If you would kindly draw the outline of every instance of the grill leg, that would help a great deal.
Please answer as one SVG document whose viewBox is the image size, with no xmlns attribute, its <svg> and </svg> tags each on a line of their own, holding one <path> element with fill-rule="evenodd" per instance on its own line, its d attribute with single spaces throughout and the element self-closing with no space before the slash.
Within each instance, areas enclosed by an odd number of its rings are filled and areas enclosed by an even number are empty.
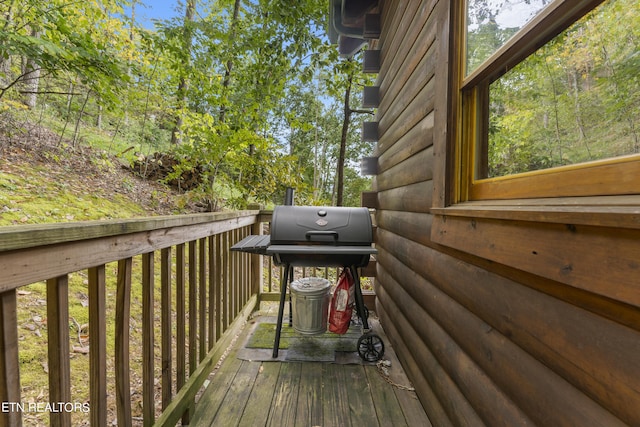
<svg viewBox="0 0 640 427">
<path fill-rule="evenodd" d="M 288 284 L 290 271 L 290 265 L 286 264 L 284 269 L 283 276 L 281 283 L 281 293 L 279 307 L 277 324 L 272 357 L 277 358 L 278 356 L 281 333 L 286 295 L 286 289 Z"/>
<path fill-rule="evenodd" d="M 291 293 L 289 293 L 289 299 L 288 297 L 289 307 L 289 327 L 293 327 L 293 313 L 292 302 Z M 293 283 L 294 273 L 294 268 L 290 266 L 289 269 L 290 269 L 289 276 L 289 283 Z"/>
<path fill-rule="evenodd" d="M 360 279 L 358 274 L 357 267 L 351 265 L 349 268 L 351 272 L 354 279 L 354 284 L 355 288 L 354 291 L 356 307 L 357 313 L 363 323 L 363 328 L 365 333 L 369 330 L 368 319 L 368 315 L 365 309 L 364 300 L 361 289 Z"/>
</svg>

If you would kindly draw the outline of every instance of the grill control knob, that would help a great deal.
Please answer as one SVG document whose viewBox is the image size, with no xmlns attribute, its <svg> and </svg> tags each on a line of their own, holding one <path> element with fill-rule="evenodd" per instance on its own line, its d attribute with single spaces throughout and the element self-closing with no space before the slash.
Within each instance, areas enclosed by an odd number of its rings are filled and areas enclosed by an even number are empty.
<svg viewBox="0 0 640 427">
<path fill-rule="evenodd" d="M 319 210 L 317 213 L 317 215 L 321 217 L 325 217 L 327 215 L 327 211 L 325 210 Z"/>
</svg>

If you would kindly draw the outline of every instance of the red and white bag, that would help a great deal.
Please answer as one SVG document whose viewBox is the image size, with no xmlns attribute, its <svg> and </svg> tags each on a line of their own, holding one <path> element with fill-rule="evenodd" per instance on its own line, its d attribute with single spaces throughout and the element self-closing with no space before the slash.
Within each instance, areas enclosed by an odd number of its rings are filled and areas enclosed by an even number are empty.
<svg viewBox="0 0 640 427">
<path fill-rule="evenodd" d="M 339 280 L 331 300 L 329 318 L 329 331 L 339 334 L 345 334 L 349 327 L 351 319 L 354 302 L 354 280 L 348 268 L 344 268 L 340 276 Z"/>
</svg>

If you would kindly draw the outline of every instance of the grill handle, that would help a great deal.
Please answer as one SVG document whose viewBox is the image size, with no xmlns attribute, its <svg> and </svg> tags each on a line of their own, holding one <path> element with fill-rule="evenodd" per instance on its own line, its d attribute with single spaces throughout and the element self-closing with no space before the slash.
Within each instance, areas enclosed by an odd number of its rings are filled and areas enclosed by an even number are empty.
<svg viewBox="0 0 640 427">
<path fill-rule="evenodd" d="M 312 230 L 306 232 L 305 236 L 307 240 L 311 241 L 315 237 L 320 239 L 318 240 L 322 240 L 324 238 L 329 237 L 333 239 L 334 244 L 337 244 L 339 239 L 339 233 L 336 231 L 316 231 Z"/>
</svg>

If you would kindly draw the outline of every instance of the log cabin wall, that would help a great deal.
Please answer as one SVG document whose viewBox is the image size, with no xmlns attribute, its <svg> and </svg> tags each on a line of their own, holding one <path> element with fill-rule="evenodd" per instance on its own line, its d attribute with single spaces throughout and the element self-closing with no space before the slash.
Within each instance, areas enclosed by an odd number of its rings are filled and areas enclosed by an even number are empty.
<svg viewBox="0 0 640 427">
<path fill-rule="evenodd" d="M 455 126 L 449 117 L 450 53 L 449 21 L 452 7 L 450 1 L 426 0 L 381 0 L 380 70 L 377 83 L 379 87 L 377 170 L 373 188 L 377 195 L 377 249 L 376 310 L 434 426 L 514 426 L 518 425 L 563 426 L 593 426 L 640 425 L 640 273 L 640 236 L 637 225 L 616 229 L 616 215 L 598 225 L 570 225 L 522 216 L 497 215 L 484 219 L 442 215 L 446 187 L 449 133 Z M 446 232 L 455 244 L 443 245 L 431 238 Z M 534 243 L 548 252 L 544 259 L 532 248 Z"/>
</svg>

